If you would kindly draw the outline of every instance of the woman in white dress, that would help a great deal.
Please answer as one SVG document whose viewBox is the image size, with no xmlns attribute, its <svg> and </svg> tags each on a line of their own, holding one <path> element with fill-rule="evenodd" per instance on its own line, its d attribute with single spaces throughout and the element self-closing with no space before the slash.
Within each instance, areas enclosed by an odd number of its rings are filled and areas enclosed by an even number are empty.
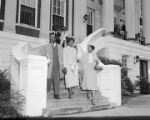
<svg viewBox="0 0 150 120">
<path fill-rule="evenodd" d="M 66 39 L 67 45 L 68 46 L 63 49 L 63 62 L 64 62 L 63 66 L 66 72 L 65 79 L 66 88 L 68 88 L 69 96 L 69 98 L 72 98 L 73 93 L 72 90 L 73 87 L 79 86 L 78 70 L 77 59 L 77 51 L 74 47 L 73 44 L 74 46 L 74 38 L 68 38 Z"/>
<path fill-rule="evenodd" d="M 99 62 L 99 60 L 95 54 L 94 55 L 93 51 L 95 47 L 92 45 L 88 45 L 87 50 L 88 48 L 88 53 L 85 54 L 81 57 L 80 62 L 82 63 L 83 67 L 83 79 L 81 84 L 82 90 L 86 90 L 87 92 L 87 96 L 91 101 L 92 104 L 96 104 L 94 102 L 94 98 L 93 100 L 94 96 L 93 97 L 94 93 L 94 92 L 99 90 L 97 81 L 98 73 L 102 70 L 102 66 L 98 66 Z"/>
</svg>

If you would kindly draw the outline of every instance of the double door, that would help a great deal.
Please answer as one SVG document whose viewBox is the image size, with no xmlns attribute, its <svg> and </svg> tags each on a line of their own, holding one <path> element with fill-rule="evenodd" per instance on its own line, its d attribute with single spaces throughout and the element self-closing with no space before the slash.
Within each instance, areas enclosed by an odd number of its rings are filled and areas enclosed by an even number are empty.
<svg viewBox="0 0 150 120">
<path fill-rule="evenodd" d="M 148 62 L 145 60 L 140 60 L 140 77 L 142 78 L 146 78 L 144 79 L 148 80 Z"/>
</svg>

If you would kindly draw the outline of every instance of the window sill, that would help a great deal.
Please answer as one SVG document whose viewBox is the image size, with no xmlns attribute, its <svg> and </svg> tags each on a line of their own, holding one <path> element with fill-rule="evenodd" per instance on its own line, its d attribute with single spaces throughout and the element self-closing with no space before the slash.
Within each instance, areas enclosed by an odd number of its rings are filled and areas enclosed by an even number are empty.
<svg viewBox="0 0 150 120">
<path fill-rule="evenodd" d="M 20 23 L 16 23 L 17 26 L 19 26 L 27 28 L 36 30 L 40 30 L 40 28 L 38 28 L 28 25 Z"/>
<path fill-rule="evenodd" d="M 0 22 L 4 22 L 4 20 L 0 19 Z"/>
</svg>

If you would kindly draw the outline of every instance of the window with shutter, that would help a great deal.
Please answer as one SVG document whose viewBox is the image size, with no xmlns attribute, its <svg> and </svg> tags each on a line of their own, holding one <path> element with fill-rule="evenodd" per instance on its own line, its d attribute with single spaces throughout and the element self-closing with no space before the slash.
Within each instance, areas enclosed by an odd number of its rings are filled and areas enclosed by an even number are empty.
<svg viewBox="0 0 150 120">
<path fill-rule="evenodd" d="M 123 55 L 122 58 L 122 67 L 126 69 L 128 68 L 127 62 L 128 60 L 128 56 L 127 55 Z M 128 71 L 126 70 L 121 74 L 124 76 L 128 76 Z"/>
<path fill-rule="evenodd" d="M 5 0 L 0 0 L 0 20 L 4 20 L 5 7 Z"/>
<path fill-rule="evenodd" d="M 66 6 L 66 0 L 52 0 L 52 4 L 51 17 L 51 25 L 50 30 L 55 31 L 59 31 L 63 26 L 64 28 L 65 23 L 65 19 L 66 13 L 65 14 Z"/>
<path fill-rule="evenodd" d="M 123 67 L 127 67 L 127 57 L 129 56 L 123 55 L 122 57 L 122 61 Z"/>
<path fill-rule="evenodd" d="M 87 10 L 88 19 L 87 17 L 87 35 L 91 34 L 94 30 L 94 26 L 95 22 L 94 24 L 95 18 L 95 11 L 93 9 L 89 8 Z"/>
<path fill-rule="evenodd" d="M 19 3 L 18 7 L 19 11 L 18 9 L 18 15 L 17 22 L 20 24 L 24 24 L 34 27 L 39 28 L 40 24 L 39 26 L 39 19 L 38 21 L 39 17 L 40 13 L 39 15 L 40 10 L 39 7 L 40 7 L 39 2 L 40 4 L 40 0 L 19 0 L 18 5 Z"/>
</svg>

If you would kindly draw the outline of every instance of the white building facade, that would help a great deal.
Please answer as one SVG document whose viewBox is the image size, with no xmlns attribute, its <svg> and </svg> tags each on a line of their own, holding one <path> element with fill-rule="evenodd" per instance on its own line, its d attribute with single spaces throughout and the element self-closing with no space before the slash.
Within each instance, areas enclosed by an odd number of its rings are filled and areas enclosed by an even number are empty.
<svg viewBox="0 0 150 120">
<path fill-rule="evenodd" d="M 104 43 L 104 45 L 108 44 L 104 55 L 108 57 L 123 61 L 125 65 L 129 68 L 128 75 L 134 82 L 137 78 L 137 76 L 142 76 L 150 78 L 150 47 L 148 47 L 150 40 L 150 15 L 149 17 L 150 7 L 149 8 L 150 0 L 0 0 L 0 63 L 0 68 L 7 68 L 10 66 L 11 56 L 11 51 L 13 46 L 19 41 L 28 42 L 32 44 L 39 44 L 48 43 L 49 39 L 49 33 L 63 27 L 67 27 L 70 34 L 76 37 L 76 43 L 79 43 L 87 37 L 88 35 L 102 27 L 107 28 L 110 32 L 115 32 L 115 25 L 119 25 L 121 20 L 124 21 L 125 29 L 124 33 L 126 33 L 125 38 L 123 38 L 105 41 L 100 42 L 100 44 Z M 141 61 L 135 62 L 137 55 Z M 139 32 L 140 38 L 136 37 Z"/>
</svg>

